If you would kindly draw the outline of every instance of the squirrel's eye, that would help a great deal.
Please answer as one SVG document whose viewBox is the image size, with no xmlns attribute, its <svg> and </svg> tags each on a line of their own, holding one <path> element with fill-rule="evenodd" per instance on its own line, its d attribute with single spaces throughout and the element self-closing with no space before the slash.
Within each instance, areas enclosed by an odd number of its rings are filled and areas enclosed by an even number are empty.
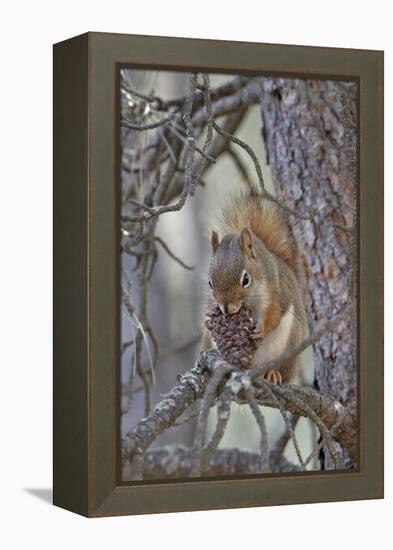
<svg viewBox="0 0 393 550">
<path fill-rule="evenodd" d="M 247 272 L 244 271 L 242 277 L 241 281 L 241 285 L 245 288 L 249 286 L 251 281 L 250 277 Z"/>
<path fill-rule="evenodd" d="M 208 281 L 208 282 L 211 289 L 213 289 L 213 288 L 211 280 Z"/>
</svg>

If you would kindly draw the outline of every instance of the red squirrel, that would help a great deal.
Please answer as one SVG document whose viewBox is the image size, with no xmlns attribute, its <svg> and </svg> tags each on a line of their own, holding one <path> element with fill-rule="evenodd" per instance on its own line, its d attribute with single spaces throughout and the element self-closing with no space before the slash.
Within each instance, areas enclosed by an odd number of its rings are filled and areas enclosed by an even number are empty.
<svg viewBox="0 0 393 550">
<path fill-rule="evenodd" d="M 298 344 L 305 338 L 307 330 L 307 320 L 304 297 L 305 279 L 305 269 L 304 258 L 294 242 L 281 209 L 277 204 L 252 191 L 234 198 L 224 212 L 219 229 L 211 231 L 211 244 L 212 254 L 209 271 L 209 285 L 210 289 L 207 306 L 207 315 L 211 312 L 213 307 L 218 306 L 223 314 L 228 316 L 236 314 L 242 305 L 246 306 L 252 313 L 256 326 L 256 337 L 257 347 L 251 362 L 251 368 L 278 357 L 288 349 Z M 300 363 L 300 356 L 278 366 L 276 370 L 270 370 L 263 376 L 269 381 L 278 384 L 292 380 Z M 211 348 L 214 344 L 208 330 L 204 327 L 203 349 Z"/>
</svg>

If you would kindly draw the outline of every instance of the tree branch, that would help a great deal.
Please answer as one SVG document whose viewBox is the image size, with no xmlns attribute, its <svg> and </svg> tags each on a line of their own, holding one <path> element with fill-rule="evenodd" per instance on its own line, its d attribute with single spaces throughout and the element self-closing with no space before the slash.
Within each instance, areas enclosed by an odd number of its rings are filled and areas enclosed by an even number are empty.
<svg viewBox="0 0 393 550">
<path fill-rule="evenodd" d="M 259 381 L 255 383 L 256 389 L 256 398 L 260 405 L 267 406 L 273 408 L 279 408 L 276 400 L 272 399 L 269 389 L 275 392 L 281 399 L 285 410 L 293 414 L 313 419 L 310 410 L 321 420 L 328 430 L 331 430 L 331 436 L 335 439 L 354 456 L 356 451 L 356 423 L 354 415 L 345 407 L 333 398 L 327 395 L 323 395 L 311 388 L 287 384 L 280 386 L 276 386 L 266 381 Z M 333 432 L 333 429 L 336 423 L 337 426 Z M 245 403 L 245 395 L 243 400 Z"/>
<path fill-rule="evenodd" d="M 173 116 L 169 116 L 159 120 L 144 124 L 136 124 L 126 120 L 125 119 L 121 120 L 120 125 L 125 128 L 136 131 L 143 131 L 157 128 L 166 124 L 172 121 Z"/>
<path fill-rule="evenodd" d="M 254 390 L 251 385 L 247 385 L 244 391 L 247 401 L 254 416 L 261 434 L 260 439 L 260 472 L 265 473 L 269 472 L 268 445 L 268 437 L 265 419 L 261 411 L 255 396 Z"/>
<path fill-rule="evenodd" d="M 203 352 L 199 361 L 196 362 L 192 369 L 185 373 L 180 379 L 179 383 L 167 394 L 165 398 L 156 405 L 151 415 L 144 418 L 127 435 L 123 447 L 123 458 L 131 461 L 136 453 L 141 453 L 146 450 L 161 433 L 172 426 L 172 425 L 190 405 L 203 396 L 211 376 L 216 355 Z"/>
<path fill-rule="evenodd" d="M 203 451 L 207 422 L 210 409 L 217 395 L 219 386 L 223 379 L 231 372 L 232 368 L 231 366 L 220 358 L 216 358 L 214 366 L 214 372 L 205 390 L 203 397 L 202 405 L 199 412 L 193 452 L 194 458 L 191 476 L 198 476 L 202 475 L 203 463 Z"/>
<path fill-rule="evenodd" d="M 154 380 L 154 367 L 148 346 L 150 339 L 156 351 L 157 345 L 147 316 L 147 288 L 158 254 L 156 243 L 160 244 L 167 253 L 182 266 L 190 270 L 155 233 L 158 216 L 165 212 L 179 211 L 200 182 L 202 175 L 209 168 L 208 161 L 213 161 L 233 143 L 247 152 L 253 162 L 258 178 L 262 195 L 299 219 L 309 220 L 316 214 L 304 215 L 298 213 L 296 207 L 290 208 L 266 190 L 260 164 L 254 151 L 248 144 L 236 137 L 234 133 L 251 103 L 260 101 L 261 83 L 239 77 L 220 89 L 210 90 L 209 74 L 202 74 L 203 85 L 199 84 L 196 73 L 191 76 L 189 95 L 179 103 L 174 102 L 167 118 L 138 125 L 123 119 L 122 124 L 134 130 L 157 129 L 149 145 L 144 141 L 135 148 L 135 161 L 142 167 L 138 182 L 132 177 L 124 201 L 125 214 L 122 218 L 123 223 L 131 224 L 136 221 L 137 233 L 126 225 L 124 233 L 128 248 L 122 248 L 135 257 L 139 280 L 140 302 L 137 317 L 131 299 L 131 286 L 123 297 L 123 305 L 137 327 L 132 356 L 133 364 L 128 387 L 131 399 L 135 373 L 139 374 L 145 389 L 145 417 L 127 435 L 123 443 L 123 463 L 131 463 L 132 476 L 137 479 L 150 475 L 147 466 L 149 456 L 153 462 L 159 454 L 171 470 L 193 476 L 227 469 L 228 452 L 233 454 L 234 449 L 217 450 L 227 425 L 231 400 L 249 404 L 261 434 L 260 452 L 247 457 L 247 467 L 250 471 L 265 472 L 285 468 L 285 460 L 280 452 L 268 454 L 267 432 L 260 405 L 279 409 L 287 428 L 288 438 L 293 440 L 300 466 L 303 471 L 317 450 L 303 461 L 288 413 L 309 418 L 319 429 L 323 444 L 330 454 L 334 467 L 341 467 L 337 442 L 354 457 L 356 449 L 356 433 L 355 416 L 334 398 L 312 389 L 289 385 L 275 386 L 260 378 L 266 371 L 279 366 L 315 343 L 354 313 L 354 305 L 350 304 L 347 308 L 300 344 L 288 350 L 280 356 L 253 369 L 240 372 L 222 359 L 216 350 L 203 353 L 192 369 L 181 377 L 178 383 L 150 413 L 151 397 L 151 385 Z M 188 409 L 198 398 L 200 402 L 194 446 L 190 449 L 182 448 L 146 450 L 162 432 L 176 425 L 178 419 Z M 218 412 L 216 428 L 207 445 L 205 439 L 208 416 L 218 397 Z M 139 93 L 129 88 L 128 92 L 167 112 L 171 105 L 155 96 Z M 141 351 L 145 342 L 151 365 L 150 371 L 142 368 Z M 247 173 L 236 150 L 231 156 L 243 174 Z M 148 182 L 147 190 L 130 189 L 144 179 Z M 213 118 L 229 114 L 221 127 Z M 285 444 L 284 438 L 280 443 L 283 451 Z M 194 161 L 196 152 L 202 157 Z M 199 147 L 196 141 L 205 142 Z M 157 467 L 152 468 L 152 478 Z M 168 473 L 160 477 L 171 477 Z"/>
<path fill-rule="evenodd" d="M 240 76 L 236 76 L 231 80 L 221 85 L 211 89 L 211 95 L 212 101 L 216 101 L 218 99 L 235 93 L 244 86 L 251 81 L 249 77 Z M 173 99 L 166 102 L 167 106 L 180 106 L 184 104 L 185 98 L 184 96 L 182 97 Z M 202 90 L 198 89 L 195 98 L 195 106 L 201 106 L 203 102 L 203 94 Z"/>
<path fill-rule="evenodd" d="M 150 416 L 141 420 L 134 429 L 129 432 L 123 445 L 123 456 L 124 460 L 132 461 L 135 456 L 144 452 L 162 432 L 171 427 L 184 411 L 193 403 L 204 396 L 209 383 L 213 374 L 217 373 L 208 396 L 205 400 L 206 405 L 199 413 L 200 435 L 193 450 L 194 463 L 197 455 L 197 464 L 192 470 L 194 476 L 202 470 L 201 447 L 207 413 L 214 400 L 214 395 L 224 375 L 233 369 L 223 361 L 216 350 L 202 352 L 200 359 L 191 370 L 182 376 L 179 382 L 155 408 Z M 276 386 L 264 380 L 254 381 L 255 398 L 260 405 L 276 408 L 282 407 L 293 414 L 310 418 L 314 421 L 316 416 L 326 428 L 330 437 L 334 438 L 354 456 L 356 449 L 356 424 L 355 419 L 351 412 L 330 396 L 322 395 L 317 391 L 310 388 L 286 384 L 282 386 Z M 229 384 L 238 402 L 249 402 L 244 390 L 244 381 L 249 379 L 247 373 L 233 371 Z M 275 397 L 271 397 L 274 391 Z"/>
<path fill-rule="evenodd" d="M 249 106 L 253 104 L 257 104 L 260 102 L 261 90 L 260 83 L 253 81 L 241 88 L 233 94 L 219 98 L 217 101 L 213 102 L 211 112 L 214 117 L 218 117 L 230 114 L 246 106 Z M 201 108 L 197 111 L 193 117 L 193 124 L 196 126 L 201 126 L 207 122 L 208 116 L 205 110 Z M 206 90 L 206 85 L 204 82 L 204 86 Z"/>
<path fill-rule="evenodd" d="M 192 449 L 183 445 L 168 445 L 166 446 L 152 449 L 147 451 L 144 456 L 143 473 L 143 479 L 163 479 L 186 478 L 190 476 L 193 462 L 192 457 Z M 209 458 L 204 468 L 204 476 L 218 476 L 253 475 L 260 473 L 260 457 L 259 453 L 236 448 L 217 449 Z M 279 461 L 271 464 L 271 468 L 272 472 L 294 472 L 299 471 L 299 467 L 286 460 L 283 456 Z"/>
</svg>

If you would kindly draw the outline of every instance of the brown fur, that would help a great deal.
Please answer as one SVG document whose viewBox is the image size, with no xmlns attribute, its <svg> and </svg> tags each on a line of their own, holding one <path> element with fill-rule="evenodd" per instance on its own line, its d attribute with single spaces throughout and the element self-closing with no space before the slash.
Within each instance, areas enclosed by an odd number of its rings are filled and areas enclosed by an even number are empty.
<svg viewBox="0 0 393 550">
<path fill-rule="evenodd" d="M 251 310 L 259 331 L 258 347 L 254 360 L 255 365 L 278 356 L 288 348 L 297 344 L 304 338 L 307 327 L 307 323 L 303 295 L 305 279 L 302 254 L 297 250 L 281 210 L 273 202 L 263 199 L 258 195 L 252 193 L 235 198 L 224 211 L 221 226 L 218 232 L 214 231 L 211 238 L 212 256 L 209 273 L 209 279 L 213 288 L 208 300 L 208 311 L 216 303 L 228 315 L 234 313 L 244 304 Z M 293 375 L 299 360 L 297 359 L 279 367 L 283 381 L 288 381 Z M 242 287 L 241 281 L 245 270 L 252 281 L 248 287 Z M 210 347 L 212 343 L 207 330 L 204 334 L 204 348 Z"/>
<path fill-rule="evenodd" d="M 271 332 L 276 329 L 280 321 L 282 314 L 281 308 L 278 300 L 273 297 L 266 310 L 264 317 L 263 323 L 261 327 L 261 333 L 265 336 Z"/>
<path fill-rule="evenodd" d="M 259 195 L 249 194 L 251 195 L 242 195 L 231 202 L 229 207 L 224 210 L 223 215 L 223 222 L 222 229 L 224 234 L 229 233 L 241 232 L 243 228 L 248 227 L 258 238 L 262 240 L 266 247 L 271 253 L 280 258 L 293 270 L 295 270 L 296 262 L 295 249 L 294 244 L 291 238 L 284 218 L 277 205 L 271 201 L 262 199 Z"/>
</svg>

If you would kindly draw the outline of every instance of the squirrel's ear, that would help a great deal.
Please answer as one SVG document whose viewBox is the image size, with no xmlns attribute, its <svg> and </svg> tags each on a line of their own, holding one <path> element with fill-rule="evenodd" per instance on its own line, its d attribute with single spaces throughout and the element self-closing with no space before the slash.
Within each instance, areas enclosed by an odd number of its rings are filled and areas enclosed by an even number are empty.
<svg viewBox="0 0 393 550">
<path fill-rule="evenodd" d="M 216 252 L 219 242 L 219 237 L 217 232 L 213 230 L 211 236 L 211 244 L 213 252 L 214 253 Z"/>
<path fill-rule="evenodd" d="M 253 235 L 249 228 L 246 227 L 242 229 L 240 236 L 240 244 L 242 249 L 245 254 L 251 258 L 256 258 L 256 254 L 255 252 Z"/>
</svg>

